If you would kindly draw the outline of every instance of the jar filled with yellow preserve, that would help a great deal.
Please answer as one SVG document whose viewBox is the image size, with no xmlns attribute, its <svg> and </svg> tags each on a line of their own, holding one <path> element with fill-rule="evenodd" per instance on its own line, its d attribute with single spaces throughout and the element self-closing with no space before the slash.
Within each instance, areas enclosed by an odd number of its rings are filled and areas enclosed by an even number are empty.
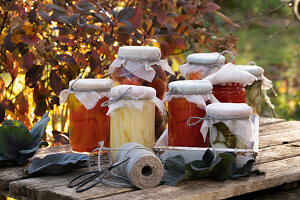
<svg viewBox="0 0 300 200">
<path fill-rule="evenodd" d="M 110 115 L 110 148 L 120 148 L 124 144 L 130 142 L 136 142 L 150 149 L 152 149 L 155 142 L 155 106 L 157 106 L 161 113 L 165 113 L 165 109 L 164 105 L 160 99 L 156 97 L 156 93 L 155 89 L 151 87 L 130 85 L 120 85 L 113 87 L 110 93 L 111 97 L 107 102 L 102 103 L 102 106 L 108 106 L 108 111 L 107 115 Z"/>
<path fill-rule="evenodd" d="M 215 52 L 213 53 L 194 53 L 187 56 L 187 58 L 186 63 L 180 66 L 180 71 L 183 77 L 188 80 L 197 80 L 202 79 L 213 73 L 217 72 L 223 66 L 225 62 L 225 57 L 219 53 Z"/>
<path fill-rule="evenodd" d="M 68 99 L 69 108 L 70 112 L 70 118 L 69 139 L 70 145 L 73 151 L 80 152 L 90 152 L 96 148 L 97 148 L 100 141 L 104 141 L 104 143 L 107 147 L 109 144 L 109 122 L 109 118 L 106 114 L 108 110 L 107 107 L 101 107 L 101 103 L 107 101 L 109 97 L 109 91 L 113 85 L 113 81 L 110 79 L 79 79 L 70 81 L 69 85 L 69 89 L 64 90 L 60 93 L 61 103 L 63 103 Z"/>
</svg>

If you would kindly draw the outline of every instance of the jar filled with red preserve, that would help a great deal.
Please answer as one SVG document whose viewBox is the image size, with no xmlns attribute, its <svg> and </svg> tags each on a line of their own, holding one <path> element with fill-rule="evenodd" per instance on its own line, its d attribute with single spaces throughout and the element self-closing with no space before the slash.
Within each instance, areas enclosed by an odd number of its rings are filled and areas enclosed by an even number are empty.
<svg viewBox="0 0 300 200">
<path fill-rule="evenodd" d="M 212 91 L 214 95 L 220 102 L 225 103 L 245 103 L 245 90 L 244 86 L 252 84 L 257 78 L 248 72 L 243 70 L 241 70 L 236 67 L 231 63 L 227 63 L 229 64 L 224 65 L 219 71 L 203 79 L 210 81 L 213 85 L 213 89 Z"/>
<path fill-rule="evenodd" d="M 200 121 L 192 126 L 188 125 L 187 121 L 192 117 L 197 117 L 201 118 L 205 117 L 205 108 L 207 103 L 213 102 L 217 102 L 211 94 L 212 86 L 209 81 L 199 80 L 184 80 L 180 81 L 176 81 L 169 83 L 169 91 L 166 95 L 163 101 L 168 103 L 168 111 L 169 115 L 168 128 L 168 146 L 174 146 L 197 147 L 209 147 L 209 141 L 208 136 L 205 140 L 200 131 L 202 122 Z"/>
<path fill-rule="evenodd" d="M 225 57 L 219 53 L 215 52 L 213 53 L 194 53 L 187 56 L 187 58 L 186 63 L 180 66 L 180 71 L 183 77 L 187 80 L 199 80 L 203 79 L 211 74 L 212 74 L 218 71 L 223 66 L 225 61 Z"/>
<path fill-rule="evenodd" d="M 108 72 L 116 84 L 134 85 L 151 87 L 155 89 L 157 97 L 162 100 L 166 91 L 167 86 L 166 77 L 166 73 L 174 74 L 171 68 L 168 64 L 167 60 L 161 60 L 161 53 L 160 49 L 156 47 L 142 46 L 125 46 L 119 48 L 118 56 L 113 62 L 110 66 Z M 161 135 L 165 128 L 165 119 L 159 112 L 157 108 L 155 111 L 155 130 L 156 140 Z"/>
<path fill-rule="evenodd" d="M 61 103 L 64 103 L 68 98 L 68 103 L 70 112 L 70 116 L 69 139 L 70 145 L 73 151 L 80 152 L 90 152 L 98 147 L 98 142 L 103 141 L 106 146 L 109 146 L 110 132 L 110 118 L 105 114 L 109 111 L 107 107 L 101 107 L 102 103 L 108 100 L 109 96 L 109 92 L 114 82 L 110 79 L 77 79 L 69 82 L 69 89 L 64 90 L 60 93 Z"/>
</svg>

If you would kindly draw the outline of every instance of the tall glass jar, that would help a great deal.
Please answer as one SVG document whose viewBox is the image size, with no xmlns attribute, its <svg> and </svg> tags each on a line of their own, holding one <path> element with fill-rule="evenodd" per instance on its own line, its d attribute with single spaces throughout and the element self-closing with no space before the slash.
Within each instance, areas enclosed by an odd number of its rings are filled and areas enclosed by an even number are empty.
<svg viewBox="0 0 300 200">
<path fill-rule="evenodd" d="M 106 107 L 101 107 L 102 103 L 108 100 L 109 91 L 113 85 L 113 81 L 110 79 L 78 79 L 70 81 L 68 90 L 63 90 L 60 95 L 62 104 L 66 101 L 66 100 L 69 95 L 68 101 L 70 113 L 70 118 L 69 139 L 70 145 L 73 151 L 80 152 L 90 152 L 98 147 L 98 142 L 103 141 L 106 146 L 110 145 L 109 144 L 110 126 L 110 122 L 109 118 L 106 114 L 108 110 Z"/>
<path fill-rule="evenodd" d="M 253 111 L 253 115 L 254 114 L 260 115 L 261 111 L 261 96 L 262 82 L 264 70 L 260 67 L 255 65 L 234 65 L 238 68 L 242 70 L 244 70 L 255 76 L 258 79 L 255 81 L 250 85 L 245 86 L 246 95 L 246 101 L 245 101 L 248 105 L 252 107 Z"/>
<path fill-rule="evenodd" d="M 183 77 L 187 80 L 197 80 L 202 79 L 216 72 L 223 66 L 225 61 L 225 57 L 219 53 L 215 52 L 216 53 L 196 53 L 188 55 L 187 58 L 186 63 L 180 66 L 180 71 Z"/>
<path fill-rule="evenodd" d="M 250 119 L 252 112 L 252 108 L 244 103 L 213 103 L 206 106 L 206 117 L 201 128 L 201 132 L 207 133 L 211 128 L 211 132 L 210 132 L 212 140 L 211 141 L 216 148 L 224 148 L 245 149 L 249 149 L 253 148 L 255 135 L 254 134 L 254 127 Z"/>
<path fill-rule="evenodd" d="M 174 146 L 197 147 L 208 147 L 209 143 L 208 137 L 205 139 L 199 131 L 201 126 L 202 122 L 200 122 L 192 126 L 188 126 L 187 122 L 191 117 L 196 116 L 201 118 L 205 116 L 205 110 L 206 104 L 214 100 L 211 95 L 212 86 L 209 81 L 199 80 L 184 80 L 182 81 L 176 81 L 169 83 L 169 91 L 165 97 L 164 101 L 168 102 L 168 111 L 169 115 L 168 128 L 168 146 Z"/>
<path fill-rule="evenodd" d="M 156 47 L 142 46 L 125 46 L 119 48 L 118 56 L 109 67 L 109 74 L 111 74 L 113 80 L 118 84 L 145 86 L 151 87 L 155 89 L 157 97 L 162 100 L 166 91 L 167 84 L 165 71 L 172 74 L 174 73 L 166 60 L 161 60 L 161 53 L 160 49 Z M 165 125 L 165 120 L 156 108 L 155 126 L 156 134 L 156 139 L 161 135 Z"/>
<path fill-rule="evenodd" d="M 150 87 L 129 85 L 119 85 L 112 88 L 111 92 L 111 96 L 110 100 L 101 105 L 105 106 L 108 105 L 109 109 L 107 114 L 110 115 L 110 148 L 120 148 L 124 144 L 130 142 L 137 142 L 150 149 L 152 149 L 155 141 L 155 105 L 158 105 L 161 112 L 165 112 L 165 108 L 162 102 L 156 96 L 156 90 Z"/>
</svg>

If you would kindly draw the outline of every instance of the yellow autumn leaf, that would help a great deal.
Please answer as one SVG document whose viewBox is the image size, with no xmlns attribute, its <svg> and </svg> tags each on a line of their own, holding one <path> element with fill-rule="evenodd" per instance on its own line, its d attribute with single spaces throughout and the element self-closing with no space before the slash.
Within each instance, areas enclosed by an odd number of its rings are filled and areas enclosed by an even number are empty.
<svg viewBox="0 0 300 200">
<path fill-rule="evenodd" d="M 18 44 L 20 41 L 21 43 L 20 35 L 14 34 L 13 36 L 12 34 L 11 40 L 13 43 Z"/>
<path fill-rule="evenodd" d="M 32 35 L 36 34 L 36 30 L 33 26 L 33 25 L 26 21 L 24 25 L 21 26 L 23 30 L 24 30 L 26 35 Z"/>
<path fill-rule="evenodd" d="M 8 33 L 4 32 L 0 35 L 0 44 L 3 44 L 4 39 L 7 34 Z"/>
</svg>

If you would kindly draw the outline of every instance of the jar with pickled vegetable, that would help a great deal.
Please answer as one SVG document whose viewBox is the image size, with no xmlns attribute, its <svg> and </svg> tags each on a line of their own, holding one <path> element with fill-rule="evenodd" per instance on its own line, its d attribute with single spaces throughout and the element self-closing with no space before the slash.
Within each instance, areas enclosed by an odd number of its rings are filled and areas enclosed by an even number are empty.
<svg viewBox="0 0 300 200">
<path fill-rule="evenodd" d="M 261 111 L 261 91 L 262 87 L 263 75 L 264 70 L 261 67 L 253 65 L 234 65 L 239 69 L 244 70 L 248 72 L 257 78 L 257 80 L 255 81 L 250 85 L 245 86 L 245 95 L 246 103 L 250 106 L 251 106 L 253 110 L 253 114 L 255 114 L 260 115 Z"/>
<path fill-rule="evenodd" d="M 168 111 L 169 115 L 168 128 L 168 146 L 200 147 L 208 147 L 209 143 L 208 136 L 205 140 L 200 132 L 199 133 L 202 122 L 200 122 L 192 126 L 187 125 L 187 121 L 191 116 L 205 117 L 205 110 L 206 104 L 212 102 L 216 102 L 215 98 L 211 95 L 212 86 L 209 81 L 199 80 L 184 80 L 182 81 L 176 81 L 169 83 L 169 91 L 166 95 L 163 101 L 168 103 Z"/>
<path fill-rule="evenodd" d="M 152 150 L 155 140 L 155 105 L 158 106 L 161 113 L 165 114 L 165 109 L 164 105 L 161 100 L 156 97 L 156 90 L 150 87 L 129 85 L 119 85 L 112 88 L 111 93 L 111 97 L 108 101 L 103 103 L 102 106 L 108 106 L 109 108 L 107 115 L 110 115 L 110 148 L 120 148 L 124 144 L 130 142 L 136 142 Z"/>
<path fill-rule="evenodd" d="M 206 117 L 202 124 L 201 131 L 202 133 L 207 134 L 210 130 L 211 142 L 215 148 L 223 148 L 246 149 L 252 149 L 254 146 L 255 135 L 254 134 L 254 128 L 253 124 L 250 119 L 252 112 L 252 108 L 244 103 L 213 103 L 206 106 Z"/>
<path fill-rule="evenodd" d="M 227 63 L 229 64 L 224 65 L 219 71 L 203 79 L 210 81 L 213 85 L 213 89 L 212 91 L 214 95 L 220 102 L 225 103 L 245 103 L 245 90 L 244 85 L 248 85 L 253 83 L 256 79 L 256 77 L 246 71 L 242 70 L 241 70 L 236 67 L 231 63 Z"/>
<path fill-rule="evenodd" d="M 125 46 L 119 48 L 117 60 L 116 58 L 110 66 L 108 72 L 116 84 L 134 85 L 151 87 L 155 89 L 157 97 L 162 100 L 166 91 L 167 82 L 166 81 L 166 72 L 173 74 L 173 72 L 171 68 L 168 64 L 167 60 L 161 60 L 161 53 L 160 49 L 156 47 L 142 46 Z M 156 132 L 156 139 L 161 135 L 165 125 L 165 120 L 159 113 L 157 109 L 156 110 L 155 126 Z"/>
<path fill-rule="evenodd" d="M 203 79 L 211 74 L 212 74 L 218 71 L 223 66 L 225 61 L 225 57 L 219 53 L 215 52 L 216 53 L 196 53 L 188 55 L 187 58 L 186 63 L 180 66 L 180 71 L 183 77 L 188 80 L 196 80 Z"/>
<path fill-rule="evenodd" d="M 106 114 L 108 110 L 106 107 L 101 107 L 101 103 L 107 101 L 109 96 L 109 91 L 113 85 L 113 81 L 110 79 L 77 79 L 69 82 L 69 89 L 64 90 L 60 93 L 61 103 L 63 103 L 68 99 L 69 108 L 70 112 L 70 118 L 69 139 L 70 145 L 73 151 L 80 152 L 90 152 L 98 147 L 98 142 L 103 141 L 106 146 L 110 145 L 109 144 L 110 126 L 110 122 L 109 118 Z"/>
</svg>

